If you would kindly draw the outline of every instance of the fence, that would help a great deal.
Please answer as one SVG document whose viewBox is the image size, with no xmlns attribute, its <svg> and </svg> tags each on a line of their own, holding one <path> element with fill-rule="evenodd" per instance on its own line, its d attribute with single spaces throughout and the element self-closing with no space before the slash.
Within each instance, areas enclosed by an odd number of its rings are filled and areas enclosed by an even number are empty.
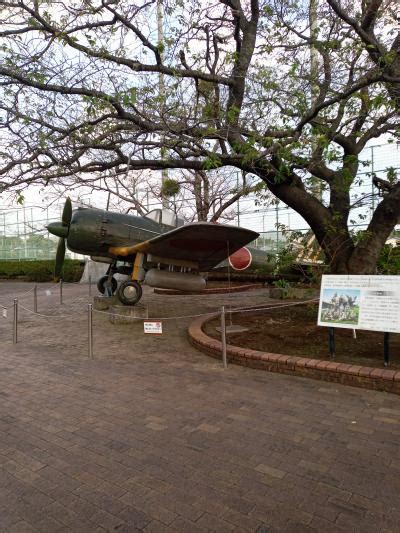
<svg viewBox="0 0 400 533">
<path fill-rule="evenodd" d="M 12 318 L 12 336 L 13 344 L 20 343 L 19 330 L 22 326 L 20 319 L 21 311 L 42 319 L 53 321 L 58 319 L 75 318 L 79 317 L 86 322 L 87 338 L 87 354 L 89 358 L 94 358 L 94 335 L 95 331 L 93 318 L 95 314 L 122 317 L 131 321 L 171 321 L 176 320 L 180 322 L 184 319 L 193 319 L 202 317 L 219 318 L 221 326 L 221 356 L 223 367 L 227 369 L 227 348 L 226 335 L 227 331 L 226 320 L 227 315 L 231 318 L 234 313 L 246 313 L 266 311 L 317 302 L 319 299 L 313 299 L 288 303 L 278 303 L 273 305 L 249 307 L 231 307 L 223 306 L 211 311 L 204 313 L 162 317 L 147 319 L 119 314 L 113 312 L 94 309 L 92 302 L 87 301 L 80 311 L 70 314 L 47 314 L 38 309 L 38 285 L 34 285 L 28 290 L 10 297 L 6 306 L 4 300 L 0 302 L 3 320 Z M 58 285 L 42 288 L 48 296 L 53 296 L 57 293 L 59 309 L 64 303 L 63 297 L 65 289 L 74 284 L 66 283 L 61 281 Z M 92 292 L 92 284 L 90 279 L 87 289 L 87 295 L 90 299 Z M 31 303 L 20 303 L 27 298 L 31 298 Z"/>
<path fill-rule="evenodd" d="M 54 259 L 58 243 L 58 239 L 49 234 L 46 227 L 50 222 L 55 222 L 61 219 L 62 205 L 51 208 L 43 208 L 39 206 L 20 207 L 9 209 L 6 208 L 0 209 L 0 260 L 7 261 L 14 260 L 18 260 Z M 67 250 L 66 257 L 73 258 L 81 257 Z"/>
</svg>

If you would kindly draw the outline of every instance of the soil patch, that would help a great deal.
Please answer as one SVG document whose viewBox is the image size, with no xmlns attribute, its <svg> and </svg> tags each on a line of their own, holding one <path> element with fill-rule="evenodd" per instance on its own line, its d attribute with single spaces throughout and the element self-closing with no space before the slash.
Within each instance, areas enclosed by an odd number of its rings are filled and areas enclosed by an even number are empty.
<svg viewBox="0 0 400 533">
<path fill-rule="evenodd" d="M 306 357 L 324 360 L 329 360 L 328 337 L 328 328 L 317 326 L 318 305 L 308 304 L 259 312 L 234 313 L 231 317 L 227 314 L 227 326 L 231 323 L 248 328 L 248 332 L 230 333 L 227 337 L 227 342 L 232 345 L 267 352 Z M 335 328 L 336 352 L 336 361 L 350 364 L 377 367 L 383 367 L 383 333 L 357 330 L 355 340 L 351 329 Z M 390 334 L 390 369 L 400 369 L 400 334 Z M 216 339 L 220 339 L 220 334 L 214 329 L 220 325 L 219 318 L 207 323 L 204 328 L 206 334 Z"/>
</svg>

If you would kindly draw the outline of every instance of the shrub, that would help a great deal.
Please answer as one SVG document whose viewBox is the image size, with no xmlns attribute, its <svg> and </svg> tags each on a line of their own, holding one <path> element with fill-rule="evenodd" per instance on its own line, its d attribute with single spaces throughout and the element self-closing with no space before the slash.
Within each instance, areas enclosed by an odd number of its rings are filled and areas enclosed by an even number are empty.
<svg viewBox="0 0 400 533">
<path fill-rule="evenodd" d="M 54 261 L 50 260 L 42 260 L 38 261 L 0 261 L 0 279 L 22 279 L 28 281 L 41 282 L 52 281 L 54 278 Z M 76 282 L 80 280 L 84 269 L 84 263 L 78 260 L 74 260 L 66 259 L 64 262 L 62 279 L 67 282 Z"/>
<path fill-rule="evenodd" d="M 386 243 L 381 253 L 378 263 L 377 267 L 380 274 L 396 275 L 400 274 L 400 246 L 396 246 L 394 247 Z"/>
</svg>

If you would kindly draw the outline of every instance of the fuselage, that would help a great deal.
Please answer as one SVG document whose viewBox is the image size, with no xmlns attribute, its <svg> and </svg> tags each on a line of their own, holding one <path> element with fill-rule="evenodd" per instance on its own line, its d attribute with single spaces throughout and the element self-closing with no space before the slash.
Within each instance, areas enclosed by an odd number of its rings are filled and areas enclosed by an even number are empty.
<svg viewBox="0 0 400 533">
<path fill-rule="evenodd" d="M 153 238 L 171 228 L 158 223 L 148 218 L 111 212 L 102 210 L 81 208 L 73 212 L 69 232 L 67 239 L 67 246 L 71 251 L 87 255 L 92 255 L 108 257 L 113 257 L 109 250 L 111 247 L 130 246 Z M 127 257 L 123 257 L 122 260 L 126 261 Z"/>
<path fill-rule="evenodd" d="M 183 224 L 173 213 L 156 209 L 145 217 L 118 213 L 92 208 L 78 208 L 72 212 L 69 224 L 59 223 L 53 223 L 48 226 L 49 231 L 55 235 L 65 239 L 68 249 L 79 254 L 92 256 L 95 260 L 102 261 L 115 260 L 133 264 L 137 253 L 118 255 L 125 248 L 133 248 L 138 244 L 151 240 L 164 233 L 168 232 Z M 266 253 L 251 247 L 243 247 L 214 268 L 225 268 L 229 267 L 235 270 L 243 270 L 256 267 L 266 263 Z M 164 220 L 169 224 L 164 224 Z"/>
</svg>

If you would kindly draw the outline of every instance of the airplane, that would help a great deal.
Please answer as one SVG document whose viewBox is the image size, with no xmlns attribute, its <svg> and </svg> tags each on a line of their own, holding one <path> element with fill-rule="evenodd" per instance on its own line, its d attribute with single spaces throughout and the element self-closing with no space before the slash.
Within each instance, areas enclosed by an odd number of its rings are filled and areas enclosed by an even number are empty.
<svg viewBox="0 0 400 533">
<path fill-rule="evenodd" d="M 252 253 L 245 245 L 257 238 L 259 234 L 251 230 L 238 227 L 205 222 L 199 222 L 184 224 L 173 212 L 163 209 L 155 209 L 142 217 L 112 212 L 94 208 L 79 208 L 73 211 L 71 200 L 67 197 L 60 222 L 51 223 L 46 227 L 50 233 L 59 237 L 55 266 L 55 278 L 60 280 L 66 248 L 77 253 L 90 256 L 92 260 L 109 264 L 107 274 L 99 279 L 97 285 L 99 292 L 108 296 L 115 294 L 123 305 L 136 305 L 142 297 L 142 283 L 155 287 L 183 290 L 198 291 L 205 289 L 206 282 L 202 274 L 227 260 L 234 269 L 243 270 L 251 264 L 253 258 Z M 129 275 L 130 279 L 126 280 L 119 284 L 114 276 L 116 273 Z"/>
</svg>

